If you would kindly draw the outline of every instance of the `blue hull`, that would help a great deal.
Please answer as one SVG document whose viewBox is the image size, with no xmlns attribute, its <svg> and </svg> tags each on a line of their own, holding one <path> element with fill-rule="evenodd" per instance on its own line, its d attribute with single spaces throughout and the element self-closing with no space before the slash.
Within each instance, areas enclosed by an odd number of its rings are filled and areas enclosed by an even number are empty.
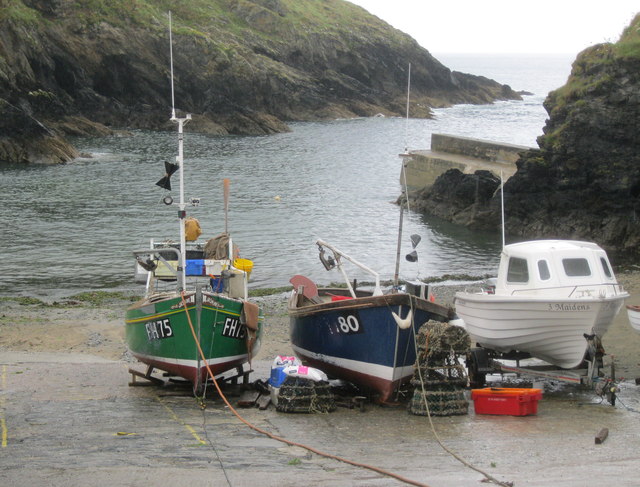
<svg viewBox="0 0 640 487">
<path fill-rule="evenodd" d="M 295 353 L 304 363 L 323 370 L 329 375 L 352 382 L 361 387 L 378 393 L 381 401 L 387 401 L 397 386 L 411 378 L 416 357 L 414 337 L 421 325 L 430 320 L 448 321 L 449 309 L 417 297 L 405 294 L 393 294 L 381 296 L 364 296 L 351 299 L 315 304 L 303 301 L 302 305 L 295 304 L 299 301 L 294 291 L 289 305 L 291 342 Z M 411 327 L 401 330 L 391 312 L 404 319 L 412 313 Z M 320 290 L 320 297 L 325 292 L 332 294 L 345 290 Z"/>
</svg>

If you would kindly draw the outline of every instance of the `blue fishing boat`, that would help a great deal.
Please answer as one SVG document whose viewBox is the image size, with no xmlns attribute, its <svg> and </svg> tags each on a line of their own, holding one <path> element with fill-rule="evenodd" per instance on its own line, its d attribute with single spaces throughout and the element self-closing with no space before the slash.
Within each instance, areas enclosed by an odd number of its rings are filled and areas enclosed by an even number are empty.
<svg viewBox="0 0 640 487">
<path fill-rule="evenodd" d="M 288 305 L 291 343 L 294 351 L 304 364 L 320 369 L 330 377 L 348 381 L 365 390 L 374 394 L 380 402 L 388 402 L 397 388 L 412 378 L 416 357 L 415 337 L 421 325 L 431 320 L 448 321 L 452 316 L 452 310 L 429 300 L 428 285 L 420 283 L 409 283 L 402 292 L 395 286 L 385 293 L 381 288 L 378 274 L 324 241 L 317 240 L 321 260 L 327 269 L 338 268 L 346 280 L 347 288 L 319 288 L 308 278 L 298 274 L 290 279 L 293 289 Z M 343 260 L 349 261 L 374 277 L 375 283 L 372 290 L 356 289 L 343 268 Z"/>
</svg>

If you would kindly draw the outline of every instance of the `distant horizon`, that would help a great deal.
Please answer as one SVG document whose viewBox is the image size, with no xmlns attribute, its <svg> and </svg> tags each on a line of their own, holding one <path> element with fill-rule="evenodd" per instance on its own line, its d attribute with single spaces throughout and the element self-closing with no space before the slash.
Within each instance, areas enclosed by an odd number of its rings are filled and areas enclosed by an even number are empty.
<svg viewBox="0 0 640 487">
<path fill-rule="evenodd" d="M 437 52 L 428 50 L 430 54 L 434 56 L 439 55 L 471 55 L 484 56 L 486 57 L 498 55 L 521 56 L 554 56 L 561 57 L 572 56 L 576 57 L 578 53 L 568 52 L 511 52 L 507 51 L 503 52 L 477 52 L 471 51 L 465 52 L 443 51 Z"/>
</svg>

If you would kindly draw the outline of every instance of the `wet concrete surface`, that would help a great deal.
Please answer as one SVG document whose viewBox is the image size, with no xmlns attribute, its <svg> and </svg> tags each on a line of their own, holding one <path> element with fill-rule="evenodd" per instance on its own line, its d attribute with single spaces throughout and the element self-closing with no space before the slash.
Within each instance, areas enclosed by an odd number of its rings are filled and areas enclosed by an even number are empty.
<svg viewBox="0 0 640 487">
<path fill-rule="evenodd" d="M 13 486 L 137 486 L 141 485 L 202 486 L 395 486 L 407 484 L 383 474 L 337 461 L 263 436 L 241 423 L 214 393 L 208 394 L 204 410 L 186 388 L 175 387 L 129 387 L 128 363 L 84 355 L 0 352 L 0 418 L 3 432 L 0 448 L 0 485 Z M 513 482 L 515 486 L 640 486 L 640 386 L 625 381 L 615 407 L 602 402 L 593 392 L 566 385 L 545 393 L 536 415 L 519 417 L 475 415 L 471 402 L 469 415 L 432 419 L 437 433 L 444 444 L 463 459 L 501 481 Z M 394 408 L 368 404 L 365 410 L 341 408 L 330 414 L 290 414 L 277 412 L 271 405 L 267 410 L 237 408 L 240 414 L 255 425 L 283 437 L 353 461 L 369 464 L 431 487 L 485 485 L 482 474 L 463 465 L 439 446 L 426 417 L 410 415 L 404 407 Z M 251 379 L 268 378 L 269 362 L 255 363 Z M 610 430 L 605 443 L 595 445 L 595 437 L 602 428 Z M 234 405 L 238 395 L 229 398 Z"/>
</svg>

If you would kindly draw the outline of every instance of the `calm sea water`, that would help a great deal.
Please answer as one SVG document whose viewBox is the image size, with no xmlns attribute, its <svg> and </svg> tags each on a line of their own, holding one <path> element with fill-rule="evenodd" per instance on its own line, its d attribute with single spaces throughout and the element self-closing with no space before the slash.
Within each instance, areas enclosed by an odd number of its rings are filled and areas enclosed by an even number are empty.
<svg viewBox="0 0 640 487">
<path fill-rule="evenodd" d="M 548 92 L 564 84 L 573 60 L 568 56 L 501 57 L 449 55 L 436 57 L 452 69 L 483 75 L 511 85 L 513 89 L 534 92 L 523 101 L 500 102 L 483 106 L 462 105 L 437 111 L 434 120 L 378 118 L 291 124 L 292 133 L 261 137 L 210 137 L 187 132 L 185 136 L 185 196 L 201 198 L 201 205 L 188 211 L 200 221 L 206 239 L 224 230 L 222 178 L 231 178 L 229 226 L 243 257 L 254 260 L 253 287 L 286 286 L 291 275 L 304 274 L 323 284 L 342 280 L 337 271 L 326 272 L 318 259 L 315 239 L 324 239 L 380 273 L 385 280 L 394 274 L 399 218 L 399 208 L 393 204 L 399 194 L 400 153 L 405 149 L 429 149 L 431 133 L 447 133 L 531 146 L 535 146 L 547 116 L 541 104 Z M 74 141 L 80 149 L 93 155 L 58 167 L 0 167 L 0 216 L 3 271 L 0 275 L 0 294 L 57 297 L 92 289 L 142 290 L 132 282 L 134 249 L 147 247 L 150 239 L 178 238 L 177 209 L 160 203 L 164 192 L 154 184 L 164 174 L 163 161 L 175 159 L 177 139 L 175 133 L 134 132 L 131 137 L 82 138 Z M 502 236 L 481 234 L 411 213 L 405 213 L 400 276 L 411 279 L 462 273 L 480 275 L 495 271 Z M 418 263 L 405 262 L 404 255 L 410 251 L 409 234 L 421 234 Z M 354 270 L 349 276 L 362 279 L 366 276 Z"/>
</svg>

